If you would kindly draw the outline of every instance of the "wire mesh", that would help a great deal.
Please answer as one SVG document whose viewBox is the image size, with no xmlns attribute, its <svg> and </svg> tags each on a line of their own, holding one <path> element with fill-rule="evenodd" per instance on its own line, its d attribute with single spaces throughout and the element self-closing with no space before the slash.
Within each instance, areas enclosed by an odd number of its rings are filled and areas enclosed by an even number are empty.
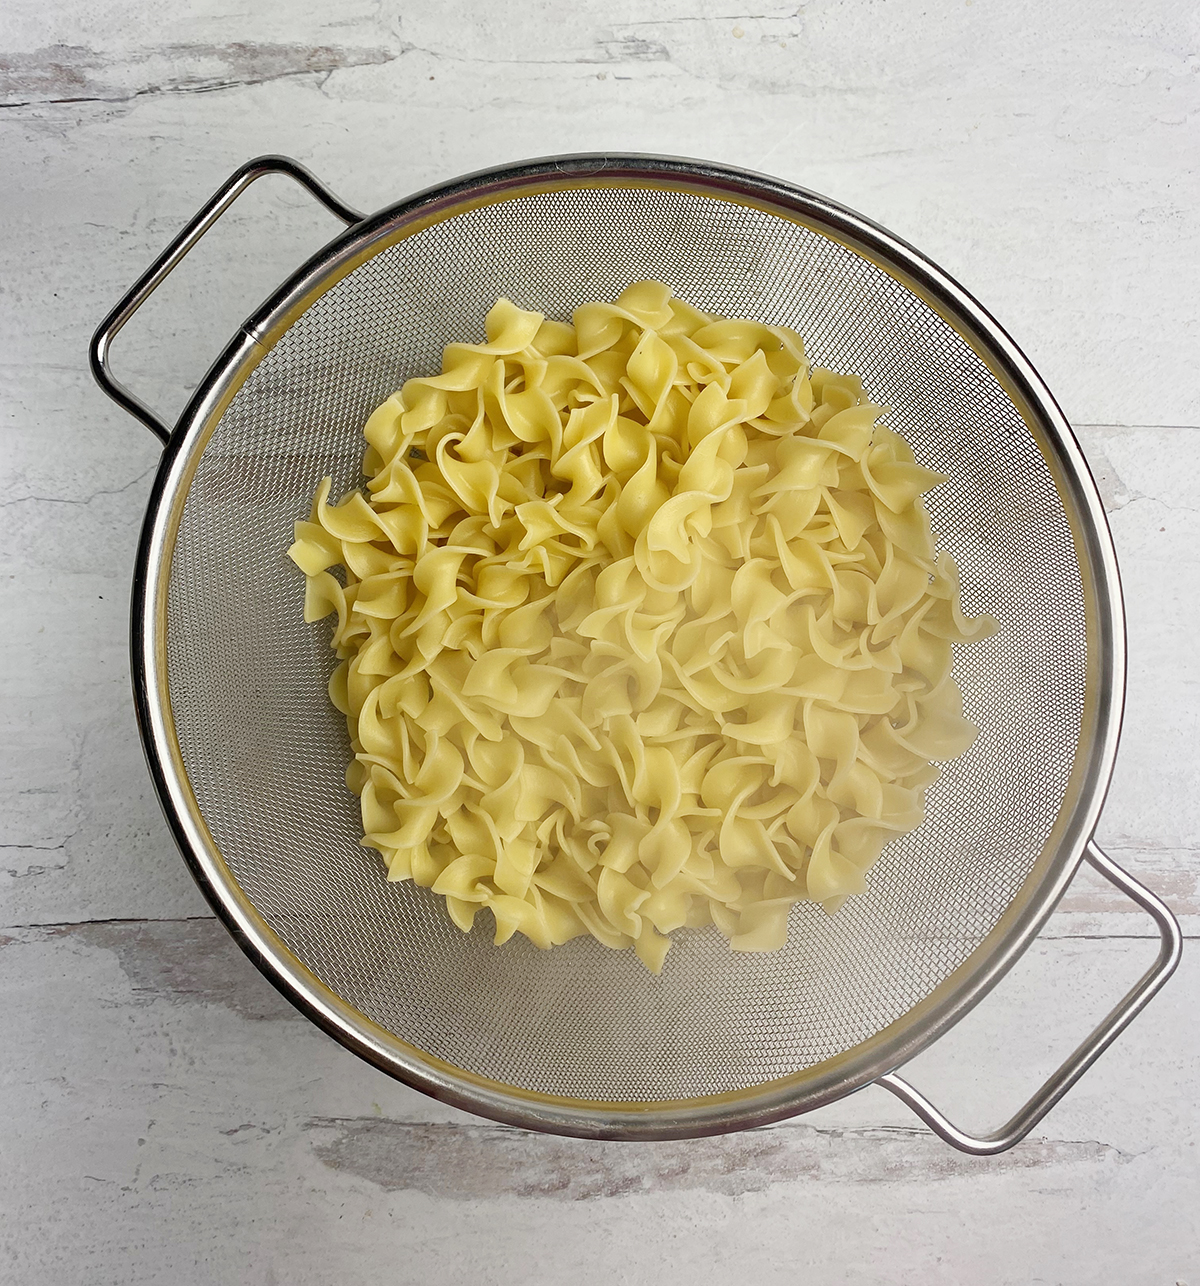
<svg viewBox="0 0 1200 1286">
<path fill-rule="evenodd" d="M 581 187 L 505 198 L 455 215 L 382 249 L 325 293 L 292 324 L 233 399 L 200 456 L 172 553 L 167 610 L 167 660 L 171 709 L 188 777 L 210 831 L 241 887 L 294 954 L 354 1007 L 407 1042 L 455 1066 L 517 1088 L 572 1098 L 652 1103 L 735 1091 L 802 1070 L 855 1046 L 909 1011 L 965 960 L 997 922 L 1029 874 L 1058 816 L 1078 747 L 1086 684 L 1084 591 L 1067 514 L 1034 433 L 973 348 L 923 301 L 881 268 L 824 234 L 766 212 L 690 191 Z M 813 362 L 859 374 L 923 463 L 950 476 L 928 499 L 934 530 L 961 565 L 964 609 L 996 616 L 1000 633 L 956 656 L 956 674 L 980 739 L 930 790 L 924 826 L 885 849 L 865 893 L 831 919 L 815 906 L 795 907 L 787 947 L 774 955 L 733 954 L 715 929 L 678 932 L 661 977 L 586 938 L 543 953 L 520 938 L 496 949 L 484 924 L 463 936 L 428 891 L 385 882 L 378 855 L 359 846 L 358 802 L 343 785 L 350 744 L 324 690 L 332 666 L 327 627 L 302 623 L 303 581 L 284 553 L 322 475 L 333 474 L 335 492 L 358 484 L 366 415 L 408 377 L 438 369 L 444 344 L 482 336 L 483 315 L 498 295 L 565 320 L 581 301 L 608 298 L 642 277 L 667 281 L 678 295 L 711 312 L 790 325 L 802 334 Z"/>
</svg>

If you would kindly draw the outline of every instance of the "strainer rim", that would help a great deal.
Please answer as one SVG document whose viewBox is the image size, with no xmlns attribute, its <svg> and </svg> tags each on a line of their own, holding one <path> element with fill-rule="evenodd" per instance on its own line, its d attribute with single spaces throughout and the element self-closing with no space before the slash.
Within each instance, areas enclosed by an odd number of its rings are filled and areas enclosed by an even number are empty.
<svg viewBox="0 0 1200 1286">
<path fill-rule="evenodd" d="M 1099 495 L 1069 423 L 1034 367 L 994 318 L 948 274 L 904 240 L 837 202 L 781 180 L 710 162 L 644 155 L 577 154 L 507 164 L 452 179 L 380 209 L 336 237 L 298 269 L 255 311 L 211 367 L 176 424 L 154 482 L 139 545 L 133 586 L 131 649 L 135 703 L 150 772 L 176 842 L 208 902 L 254 964 L 292 1004 L 346 1047 L 392 1076 L 445 1102 L 508 1124 L 589 1138 L 675 1138 L 727 1132 L 786 1118 L 840 1098 L 893 1071 L 937 1039 L 986 995 L 1031 944 L 1076 871 L 1098 818 L 1115 760 L 1124 693 L 1124 618 L 1115 552 Z M 961 965 L 902 1017 L 847 1051 L 795 1074 L 728 1094 L 654 1103 L 594 1102 L 522 1090 L 451 1066 L 393 1035 L 352 1007 L 300 962 L 245 896 L 213 840 L 188 781 L 175 734 L 167 682 L 166 629 L 171 554 L 192 477 L 204 447 L 238 388 L 300 313 L 347 273 L 390 243 L 476 203 L 486 204 L 554 186 L 581 188 L 600 185 L 665 187 L 753 205 L 840 239 L 936 306 L 1036 418 L 1062 496 L 1065 490 L 1090 613 L 1088 702 L 1072 777 L 1075 805 L 1063 808 L 1043 852 L 999 922 Z"/>
</svg>

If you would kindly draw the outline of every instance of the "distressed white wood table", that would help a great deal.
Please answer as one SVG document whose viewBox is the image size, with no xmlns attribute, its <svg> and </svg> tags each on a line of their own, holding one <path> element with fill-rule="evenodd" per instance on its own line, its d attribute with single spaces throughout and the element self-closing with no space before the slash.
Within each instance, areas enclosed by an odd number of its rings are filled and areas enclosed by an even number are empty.
<svg viewBox="0 0 1200 1286">
<path fill-rule="evenodd" d="M 323 1037 L 276 996 L 217 925 L 184 870 L 153 800 L 133 725 L 126 662 L 128 592 L 135 541 L 158 451 L 154 440 L 95 391 L 83 361 L 88 335 L 108 307 L 232 167 L 260 151 L 293 154 L 363 209 L 472 168 L 566 150 L 636 150 L 696 155 L 775 173 L 856 207 L 921 247 L 987 304 L 1040 368 L 1075 426 L 1105 494 L 1129 599 L 1130 670 L 1125 738 L 1099 837 L 1109 851 L 1167 898 L 1194 939 L 1200 907 L 1200 29 L 1176 0 L 1127 7 L 968 0 L 732 4 L 363 0 L 245 5 L 9 0 L 0 14 L 0 357 L 3 758 L 0 764 L 0 1281 L 18 1283 L 695 1283 L 1200 1283 L 1199 963 L 1190 952 L 1166 991 L 1021 1147 L 994 1160 L 963 1158 L 932 1138 L 879 1089 L 771 1130 L 713 1140 L 623 1147 L 526 1135 L 449 1111 L 384 1078 Z M 1151 923 L 1110 889 L 1083 876 L 1038 942 L 992 998 L 909 1071 L 967 1126 L 996 1125 L 1063 1056 L 1153 956 Z M 242 316 L 334 228 L 293 192 L 260 184 L 120 339 L 117 370 L 168 415 Z"/>
</svg>

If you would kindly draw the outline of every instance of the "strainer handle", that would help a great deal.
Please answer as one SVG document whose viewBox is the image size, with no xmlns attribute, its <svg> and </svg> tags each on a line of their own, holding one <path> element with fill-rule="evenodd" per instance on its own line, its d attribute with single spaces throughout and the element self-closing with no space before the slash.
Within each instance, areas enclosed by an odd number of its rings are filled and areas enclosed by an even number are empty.
<svg viewBox="0 0 1200 1286">
<path fill-rule="evenodd" d="M 304 188 L 328 210 L 348 225 L 359 222 L 364 216 L 340 200 L 301 164 L 285 156 L 264 155 L 248 161 L 235 171 L 154 261 L 116 305 L 96 330 L 89 347 L 89 357 L 92 373 L 102 389 L 115 401 L 144 424 L 165 444 L 172 431 L 146 404 L 113 376 L 109 363 L 109 352 L 112 341 L 138 309 L 217 220 L 249 185 L 266 174 L 284 174 Z"/>
<path fill-rule="evenodd" d="M 993 1155 L 1010 1148 L 1026 1136 L 1041 1119 L 1064 1096 L 1168 980 L 1180 960 L 1182 945 L 1181 931 L 1173 914 L 1155 894 L 1141 885 L 1091 842 L 1085 854 L 1091 865 L 1150 914 L 1158 925 L 1161 941 L 1157 959 L 1116 1006 L 1017 1113 L 996 1132 L 975 1137 L 957 1127 L 917 1089 L 895 1074 L 886 1074 L 876 1081 L 901 1099 L 943 1139 L 968 1154 Z"/>
</svg>

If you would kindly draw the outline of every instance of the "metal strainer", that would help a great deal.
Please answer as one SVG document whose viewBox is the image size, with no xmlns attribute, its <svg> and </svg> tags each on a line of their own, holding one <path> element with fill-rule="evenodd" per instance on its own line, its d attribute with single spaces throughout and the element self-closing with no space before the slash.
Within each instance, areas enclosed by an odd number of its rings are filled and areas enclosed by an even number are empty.
<svg viewBox="0 0 1200 1286">
<path fill-rule="evenodd" d="M 93 368 L 102 386 L 167 444 L 143 529 L 132 601 L 135 698 L 152 774 L 184 856 L 214 908 L 255 963 L 308 1017 L 376 1066 L 441 1099 L 512 1124 L 594 1138 L 663 1138 L 729 1131 L 800 1113 L 877 1081 L 910 1103 L 941 1136 L 971 1152 L 996 1152 L 1022 1138 L 1167 979 L 1179 958 L 1180 933 L 1169 911 L 1090 842 L 1115 755 L 1124 679 L 1123 620 L 1112 541 L 1084 459 L 1057 405 L 1012 341 L 958 285 L 904 242 L 840 206 L 778 181 L 708 164 L 647 157 L 576 156 L 509 166 L 454 181 L 362 219 L 292 161 L 264 157 L 238 169 L 104 322 L 92 343 Z M 495 949 L 484 926 L 464 937 L 427 890 L 385 882 L 377 855 L 359 847 L 358 803 L 342 782 L 349 749 L 343 722 L 327 701 L 328 631 L 302 623 L 302 580 L 284 553 L 322 475 L 344 490 L 359 482 L 365 416 L 408 377 L 437 370 L 444 344 L 481 335 L 483 314 L 499 294 L 558 318 L 643 278 L 657 278 L 703 309 L 797 328 L 814 362 L 859 374 L 924 464 L 950 476 L 928 499 L 934 530 L 961 565 L 965 610 L 995 615 L 1000 633 L 960 651 L 955 668 L 980 739 L 930 790 L 924 826 L 886 849 L 863 894 L 832 919 L 812 905 L 794 908 L 788 946 L 774 955 L 733 954 L 715 929 L 679 933 L 661 976 L 587 938 L 544 953 L 521 939 Z M 1005 1127 L 980 1139 L 963 1134 L 893 1071 L 969 1011 L 1030 944 L 1084 857 L 1155 917 L 1163 939 L 1158 960 L 1089 1039 Z M 209 372 L 173 431 L 111 377 L 106 359 L 111 338 L 242 189 L 266 173 L 288 174 L 350 226 L 260 307 Z"/>
</svg>

